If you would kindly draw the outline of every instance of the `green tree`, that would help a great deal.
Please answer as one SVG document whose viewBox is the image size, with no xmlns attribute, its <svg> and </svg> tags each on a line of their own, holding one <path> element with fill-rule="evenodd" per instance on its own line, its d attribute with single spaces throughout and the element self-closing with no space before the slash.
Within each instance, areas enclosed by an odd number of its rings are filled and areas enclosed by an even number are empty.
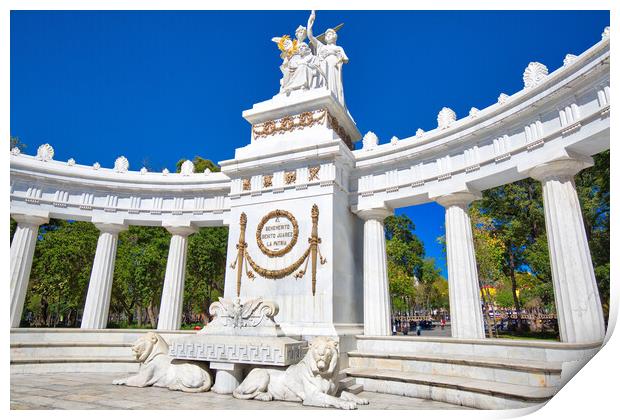
<svg viewBox="0 0 620 420">
<path fill-rule="evenodd" d="M 192 160 L 194 167 L 194 173 L 202 173 L 208 168 L 212 172 L 220 172 L 220 167 L 209 159 L 206 159 L 199 156 L 195 156 Z M 179 173 L 181 169 L 181 166 L 186 159 L 180 159 L 176 164 L 176 172 Z"/>
<path fill-rule="evenodd" d="M 414 233 L 415 225 L 407 215 L 386 217 L 384 224 L 385 228 L 387 261 L 389 285 L 393 311 L 407 311 L 416 298 L 415 293 L 416 272 L 418 274 L 423 262 L 424 252 L 423 244 Z"/>
<path fill-rule="evenodd" d="M 504 249 L 501 268 L 503 272 L 508 278 L 510 282 L 514 306 L 517 311 L 518 328 L 521 328 L 521 319 L 520 315 L 521 305 L 518 294 L 517 274 L 528 264 L 526 257 L 526 251 L 544 231 L 544 210 L 542 204 L 541 187 L 538 181 L 529 178 L 484 191 L 482 200 L 473 203 L 469 213 L 487 216 L 491 223 L 489 228 L 501 243 Z"/>
<path fill-rule="evenodd" d="M 188 252 L 186 270 L 186 279 L 184 295 L 184 305 L 186 314 L 201 314 L 205 316 L 211 303 L 223 294 L 226 263 L 228 228 L 224 227 L 214 227 L 212 228 L 202 228 L 196 233 L 189 237 Z"/>
<path fill-rule="evenodd" d="M 27 145 L 22 142 L 19 137 L 10 135 L 10 149 L 14 149 L 12 148 L 17 147 L 23 152 L 27 147 Z"/>
<path fill-rule="evenodd" d="M 609 311 L 610 283 L 610 151 L 608 150 L 594 156 L 594 166 L 584 170 L 576 176 L 575 182 L 583 215 L 585 229 L 588 240 L 601 300 L 606 321 L 608 319 Z"/>
<path fill-rule="evenodd" d="M 68 324 L 76 326 L 77 314 L 84 306 L 87 290 L 99 232 L 91 223 L 83 222 L 73 222 L 55 220 L 50 224 L 40 226 L 40 238 L 36 246 L 31 275 L 27 306 L 41 323 L 49 326 L 53 315 L 57 322 L 61 316 L 69 320 Z"/>
<path fill-rule="evenodd" d="M 128 230 L 120 233 L 115 267 L 111 306 L 115 312 L 125 312 L 131 324 L 133 320 L 133 313 L 137 312 L 138 325 L 142 326 L 145 313 L 152 328 L 157 328 L 157 315 L 161 297 L 171 235 L 163 227 L 130 226 Z"/>
<path fill-rule="evenodd" d="M 417 304 L 430 313 L 433 309 L 438 308 L 437 303 L 439 297 L 438 293 L 439 291 L 437 287 L 438 281 L 442 280 L 439 269 L 436 266 L 434 258 L 424 258 L 417 270 L 418 275 L 417 296 Z"/>
<path fill-rule="evenodd" d="M 424 245 L 414 232 L 416 226 L 407 215 L 391 216 L 385 219 L 386 248 L 389 284 L 393 310 L 402 312 L 412 308 L 413 304 L 419 308 L 423 308 L 429 311 L 439 306 L 447 308 L 444 298 L 448 296 L 442 293 L 443 287 L 438 281 L 444 281 L 440 275 L 440 271 L 436 266 L 434 259 L 425 257 Z"/>
</svg>

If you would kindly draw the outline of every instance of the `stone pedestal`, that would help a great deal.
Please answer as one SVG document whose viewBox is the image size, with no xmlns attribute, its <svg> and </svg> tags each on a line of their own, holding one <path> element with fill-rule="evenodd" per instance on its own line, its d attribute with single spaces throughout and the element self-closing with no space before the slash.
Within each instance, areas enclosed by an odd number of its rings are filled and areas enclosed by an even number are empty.
<svg viewBox="0 0 620 420">
<path fill-rule="evenodd" d="M 558 321 L 561 341 L 573 343 L 584 343 L 601 341 L 606 336 L 602 308 L 580 207 L 573 176 L 584 168 L 591 165 L 591 160 L 564 159 L 545 164 L 531 170 L 529 175 L 542 182 L 544 202 L 546 227 Z"/>
<path fill-rule="evenodd" d="M 229 228 L 224 297 L 230 299 L 238 296 L 243 300 L 260 297 L 277 303 L 280 310 L 275 320 L 286 335 L 310 338 L 319 335 L 325 336 L 352 337 L 361 333 L 363 317 L 362 298 L 362 220 L 350 211 L 350 175 L 354 167 L 353 145 L 361 136 L 347 110 L 325 88 L 282 95 L 257 104 L 242 114 L 251 125 L 251 143 L 235 150 L 235 159 L 220 162 L 222 172 L 230 178 L 229 213 L 226 218 Z M 277 224 L 286 224 L 286 231 L 267 231 Z M 284 217 L 269 217 L 274 214 L 288 215 Z M 279 243 L 286 243 L 281 249 Z"/>
<path fill-rule="evenodd" d="M 11 244 L 10 255 L 10 307 L 11 327 L 15 328 L 19 327 L 30 276 L 33 256 L 37 239 L 38 229 L 40 225 L 49 221 L 46 217 L 33 216 L 17 214 L 13 214 L 12 217 L 17 223 L 17 227 Z"/>
<path fill-rule="evenodd" d="M 216 393 L 221 394 L 231 394 L 240 384 L 243 379 L 243 375 L 242 366 L 239 364 L 230 363 L 210 362 L 210 368 L 216 371 L 214 384 L 211 390 Z"/>
<path fill-rule="evenodd" d="M 435 200 L 446 209 L 445 216 L 445 223 L 449 292 L 451 328 L 453 338 L 485 338 L 484 327 L 480 297 L 480 293 L 471 222 L 468 212 L 468 205 L 474 200 L 480 198 L 480 195 L 469 192 L 459 192 L 435 198 Z"/>
<path fill-rule="evenodd" d="M 81 324 L 81 328 L 90 329 L 101 329 L 105 328 L 107 324 L 111 292 L 117 245 L 119 232 L 126 229 L 127 225 L 111 223 L 95 223 L 95 226 L 101 231 L 98 241 L 89 284 L 85 306 Z"/>
<path fill-rule="evenodd" d="M 307 349 L 307 342 L 293 339 L 289 337 L 274 337 L 222 335 L 196 334 L 191 336 L 175 339 L 169 347 L 169 355 L 176 359 L 210 362 L 210 368 L 216 371 L 213 391 L 222 394 L 230 394 L 239 385 L 243 378 L 243 366 L 257 365 L 263 367 L 285 367 L 299 362 L 303 357 Z M 231 332 L 237 331 L 231 327 Z"/>
<path fill-rule="evenodd" d="M 188 237 L 198 229 L 188 226 L 166 226 L 166 229 L 172 234 L 167 263 L 157 330 L 175 330 L 180 328 L 181 323 L 187 250 Z"/>
<path fill-rule="evenodd" d="M 390 320 L 391 308 L 389 290 L 384 224 L 384 219 L 393 213 L 390 209 L 384 208 L 363 210 L 357 214 L 364 220 L 364 247 L 363 251 L 364 261 L 363 285 L 364 289 L 364 335 L 383 336 L 391 335 Z"/>
</svg>

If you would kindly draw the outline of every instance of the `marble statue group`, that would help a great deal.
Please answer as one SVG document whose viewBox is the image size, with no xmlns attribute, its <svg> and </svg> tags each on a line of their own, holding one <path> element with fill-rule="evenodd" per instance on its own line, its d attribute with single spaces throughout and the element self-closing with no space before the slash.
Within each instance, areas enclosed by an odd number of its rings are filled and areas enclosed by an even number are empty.
<svg viewBox="0 0 620 420">
<path fill-rule="evenodd" d="M 337 29 L 328 29 L 323 35 L 315 36 L 313 30 L 316 15 L 313 10 L 307 22 L 307 28 L 300 25 L 295 32 L 295 39 L 291 40 L 288 35 L 272 38 L 272 41 L 276 42 L 281 52 L 282 63 L 280 67 L 283 76 L 280 81 L 280 94 L 288 95 L 292 92 L 298 90 L 308 90 L 321 87 L 329 90 L 344 107 L 344 99 L 342 77 L 342 65 L 348 63 L 348 58 L 343 48 L 337 45 Z M 310 40 L 310 46 L 305 42 L 306 36 Z"/>
</svg>

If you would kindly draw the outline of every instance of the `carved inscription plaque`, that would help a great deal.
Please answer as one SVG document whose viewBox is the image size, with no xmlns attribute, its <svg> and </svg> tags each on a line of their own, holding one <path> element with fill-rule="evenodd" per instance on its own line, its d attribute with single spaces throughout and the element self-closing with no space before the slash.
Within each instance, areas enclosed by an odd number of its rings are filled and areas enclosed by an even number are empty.
<svg viewBox="0 0 620 420">
<path fill-rule="evenodd" d="M 263 217 L 257 227 L 256 237 L 258 246 L 263 253 L 270 257 L 279 257 L 284 255 L 290 251 L 295 245 L 299 234 L 297 221 L 293 215 L 289 212 L 284 210 L 274 210 Z"/>
</svg>

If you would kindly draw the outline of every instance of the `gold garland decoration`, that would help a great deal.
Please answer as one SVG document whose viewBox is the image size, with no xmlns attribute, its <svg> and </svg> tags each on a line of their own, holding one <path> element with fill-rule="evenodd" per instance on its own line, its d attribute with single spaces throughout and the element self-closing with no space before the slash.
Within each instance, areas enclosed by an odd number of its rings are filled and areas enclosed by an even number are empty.
<svg viewBox="0 0 620 420">
<path fill-rule="evenodd" d="M 282 269 L 276 270 L 272 270 L 261 267 L 253 260 L 246 248 L 245 253 L 245 257 L 248 263 L 253 270 L 261 276 L 268 279 L 279 279 L 291 274 L 301 266 L 308 257 L 312 247 L 308 247 L 302 256 L 290 265 Z"/>
<path fill-rule="evenodd" d="M 305 275 L 309 262 L 312 261 L 312 294 L 315 295 L 316 287 L 316 277 L 317 261 L 322 265 L 328 261 L 321 255 L 319 245 L 322 239 L 318 237 L 318 219 L 319 213 L 318 206 L 314 204 L 311 211 L 312 225 L 311 235 L 308 239 L 309 245 L 303 254 L 294 262 L 290 265 L 281 269 L 275 270 L 267 269 L 260 266 L 252 259 L 248 251 L 245 239 L 245 233 L 247 222 L 246 213 L 242 213 L 240 219 L 240 232 L 239 241 L 237 245 L 237 257 L 230 267 L 237 270 L 237 296 L 240 296 L 241 278 L 243 269 L 245 264 L 246 274 L 250 280 L 254 279 L 256 275 L 246 266 L 249 264 L 252 270 L 261 276 L 268 279 L 279 279 L 291 274 L 300 268 L 305 261 L 306 265 L 293 276 L 298 279 Z M 283 210 L 276 210 L 267 214 L 261 221 L 257 229 L 257 239 L 259 239 L 262 228 L 266 222 L 276 214 L 287 218 L 293 222 L 295 233 L 293 244 L 296 242 L 298 234 L 298 227 L 295 219 L 290 213 Z M 260 247 L 261 241 L 257 241 Z"/>
<path fill-rule="evenodd" d="M 319 109 L 321 110 L 310 111 L 291 116 L 287 116 L 277 120 L 270 120 L 260 124 L 253 125 L 252 130 L 255 137 L 256 138 L 266 137 L 275 134 L 280 134 L 298 129 L 300 130 L 312 126 L 323 123 L 328 113 L 326 109 Z"/>
<path fill-rule="evenodd" d="M 278 209 L 270 212 L 262 218 L 257 227 L 256 234 L 256 240 L 259 248 L 263 253 L 271 258 L 280 257 L 288 253 L 295 245 L 298 239 L 299 231 L 297 220 L 295 218 L 290 212 Z M 282 217 L 288 219 L 293 226 L 293 236 L 290 243 L 285 247 L 280 250 L 274 251 L 267 248 L 262 241 L 261 234 L 263 228 L 267 221 L 273 218 L 277 218 Z"/>
</svg>

